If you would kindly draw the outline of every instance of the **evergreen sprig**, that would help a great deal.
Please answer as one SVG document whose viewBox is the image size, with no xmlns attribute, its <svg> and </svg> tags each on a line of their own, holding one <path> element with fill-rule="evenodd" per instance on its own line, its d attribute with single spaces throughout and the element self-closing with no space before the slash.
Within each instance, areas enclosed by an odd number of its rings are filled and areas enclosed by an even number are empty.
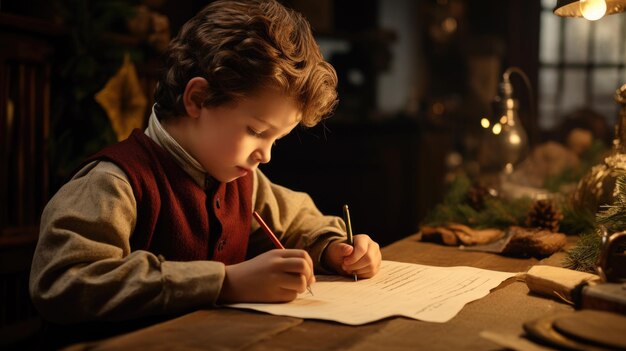
<svg viewBox="0 0 626 351">
<path fill-rule="evenodd" d="M 596 222 L 595 228 L 582 234 L 576 246 L 568 251 L 564 262 L 566 267 L 582 271 L 590 272 L 594 272 L 601 249 L 601 227 L 604 226 L 609 233 L 615 233 L 626 229 L 626 174 L 623 173 L 616 178 L 615 190 L 616 196 L 614 203 L 603 207 L 603 209 L 596 214 L 595 222 Z"/>
<path fill-rule="evenodd" d="M 601 235 L 599 231 L 591 231 L 581 235 L 577 244 L 575 247 L 567 251 L 564 263 L 565 267 L 586 272 L 594 273 L 597 261 L 599 256 L 601 245 Z"/>
<path fill-rule="evenodd" d="M 596 219 L 597 224 L 605 226 L 610 233 L 624 230 L 626 227 L 626 176 L 621 175 L 616 178 L 616 185 L 615 183 L 616 190 L 613 192 L 617 195 L 613 204 L 612 205 L 604 206 L 603 210 L 598 212 Z"/>
<path fill-rule="evenodd" d="M 560 231 L 566 234 L 573 235 L 581 235 L 593 231 L 596 225 L 594 213 L 590 210 L 585 208 L 579 208 L 573 205 L 569 197 L 561 199 L 558 203 L 558 206 L 563 214 L 563 219 L 560 225 Z"/>
<path fill-rule="evenodd" d="M 467 195 L 471 187 L 471 181 L 466 176 L 458 176 L 450 185 L 444 199 L 424 220 L 424 225 L 439 226 L 451 223 L 458 223 L 468 225 L 477 229 L 488 228 L 494 228 L 505 229 L 513 225 L 523 225 L 533 202 L 532 198 L 526 197 L 514 199 L 507 199 L 487 196 L 484 201 L 484 208 L 480 210 L 473 208 L 467 201 Z M 595 227 L 594 216 L 590 211 L 574 207 L 568 199 L 562 198 L 556 201 L 556 205 L 564 215 L 560 228 L 562 233 L 576 235 L 590 231 Z"/>
<path fill-rule="evenodd" d="M 513 225 L 519 225 L 523 223 L 527 212 L 532 203 L 531 198 L 523 198 L 506 201 L 495 197 L 487 197 L 484 202 L 484 209 L 478 210 L 474 208 L 467 203 L 467 194 L 471 186 L 471 182 L 467 177 L 461 176 L 455 179 L 451 184 L 446 194 L 443 202 L 436 206 L 424 221 L 424 224 L 435 226 L 445 225 L 449 223 L 456 223 L 468 225 L 478 229 L 485 228 L 498 228 L 503 229 Z"/>
</svg>

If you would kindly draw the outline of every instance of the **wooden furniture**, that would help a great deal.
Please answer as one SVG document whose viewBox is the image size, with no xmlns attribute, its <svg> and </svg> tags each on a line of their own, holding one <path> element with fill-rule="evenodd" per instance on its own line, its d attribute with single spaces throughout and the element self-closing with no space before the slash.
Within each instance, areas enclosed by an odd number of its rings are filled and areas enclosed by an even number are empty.
<svg viewBox="0 0 626 351">
<path fill-rule="evenodd" d="M 484 330 L 521 334 L 523 322 L 549 314 L 573 310 L 570 306 L 553 300 L 530 294 L 525 283 L 510 278 L 485 297 L 466 305 L 460 313 L 447 323 L 429 323 L 403 318 L 391 318 L 360 326 L 349 326 L 336 323 L 269 315 L 253 312 L 229 309 L 201 310 L 127 334 L 91 343 L 78 344 L 68 347 L 67 351 L 92 350 L 120 350 L 143 349 L 178 350 L 240 349 L 251 350 L 388 350 L 398 349 L 423 350 L 487 350 L 500 349 L 495 344 L 480 337 L 479 333 Z M 455 266 L 464 265 L 481 268 L 522 273 L 538 262 L 536 259 L 516 259 L 485 253 L 462 251 L 456 248 L 421 242 L 414 235 L 383 248 L 383 259 L 442 266 Z M 552 262 L 559 262 L 558 257 L 552 257 Z"/>
<path fill-rule="evenodd" d="M 0 227 L 2 231 L 0 238 L 4 242 L 17 240 L 21 242 L 36 237 L 40 212 L 48 199 L 48 155 L 47 142 L 49 130 L 50 108 L 50 93 L 51 57 L 54 49 L 47 38 L 56 27 L 44 25 L 39 21 L 6 14 L 0 14 L 0 40 L 3 44 L 3 49 L 0 53 L 0 186 Z M 39 30 L 28 30 L 32 27 Z"/>
<path fill-rule="evenodd" d="M 30 301 L 28 294 L 28 280 L 34 248 L 38 237 L 40 216 L 45 205 L 55 189 L 51 184 L 63 183 L 49 162 L 51 152 L 48 147 L 51 133 L 51 108 L 54 104 L 58 110 L 60 100 L 58 92 L 69 87 L 62 85 L 59 78 L 67 56 L 62 53 L 68 50 L 72 39 L 68 26 L 29 16 L 0 12 L 0 118 L 0 302 L 0 348 L 6 344 L 22 343 L 39 330 L 41 322 Z M 139 67 L 140 81 L 151 103 L 157 72 L 156 55 Z M 135 37 L 106 32 L 102 37 L 102 41 L 116 43 L 123 47 L 133 48 L 141 47 L 142 43 Z M 79 125 L 68 126 L 79 129 Z"/>
<path fill-rule="evenodd" d="M 0 345 L 24 339 L 38 331 L 40 322 L 28 296 L 28 278 L 32 256 L 38 233 L 39 217 L 48 197 L 48 141 L 50 110 L 50 90 L 51 60 L 54 50 L 52 39 L 62 31 L 59 27 L 48 22 L 0 12 L 0 41 L 2 45 L 0 52 L 0 302 Z"/>
</svg>

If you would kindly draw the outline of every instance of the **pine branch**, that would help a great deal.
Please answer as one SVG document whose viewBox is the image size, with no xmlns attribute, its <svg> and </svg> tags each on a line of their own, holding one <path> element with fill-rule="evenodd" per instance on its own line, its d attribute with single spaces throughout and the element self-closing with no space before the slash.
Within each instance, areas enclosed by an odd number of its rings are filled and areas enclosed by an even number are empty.
<svg viewBox="0 0 626 351">
<path fill-rule="evenodd" d="M 430 212 L 424 221 L 424 224 L 435 226 L 445 225 L 449 223 L 458 223 L 468 225 L 478 229 L 487 228 L 497 228 L 504 229 L 512 225 L 523 225 L 533 202 L 530 198 L 522 198 L 510 200 L 505 200 L 500 198 L 486 197 L 484 201 L 484 208 L 479 212 L 467 203 L 467 195 L 472 183 L 467 177 L 458 177 L 450 186 L 443 202 L 436 206 L 434 210 Z M 591 211 L 574 207 L 569 199 L 563 198 L 557 201 L 557 205 L 563 214 L 564 218 L 561 223 L 560 228 L 563 233 L 579 235 L 586 232 L 591 231 L 595 228 L 595 220 L 594 215 Z M 626 189 L 626 177 L 623 182 L 624 189 Z"/>
<path fill-rule="evenodd" d="M 475 209 L 467 203 L 467 194 L 471 186 L 471 181 L 466 177 L 458 177 L 450 186 L 443 202 L 435 207 L 435 208 L 427 217 L 424 221 L 425 224 L 433 226 L 439 226 L 451 223 L 458 223 L 468 225 L 478 229 L 483 228 L 494 228 L 505 229 L 512 225 L 518 225 L 523 223 L 528 209 L 532 203 L 532 199 L 526 198 L 518 199 L 507 201 L 497 198 L 489 197 L 484 200 L 485 208 L 479 211 Z"/>
<path fill-rule="evenodd" d="M 601 245 L 601 237 L 599 231 L 591 231 L 580 236 L 578 244 L 573 248 L 567 252 L 564 263 L 565 267 L 586 272 L 595 273 L 596 264 L 599 256 Z"/>
<path fill-rule="evenodd" d="M 584 208 L 578 208 L 573 205 L 569 198 L 565 199 L 558 200 L 558 205 L 563 215 L 563 219 L 560 225 L 560 229 L 563 233 L 579 235 L 585 233 L 593 231 L 596 225 L 595 221 L 595 217 L 591 210 Z"/>
<path fill-rule="evenodd" d="M 565 260 L 566 267 L 582 271 L 591 272 L 595 272 L 595 268 L 601 249 L 601 233 L 600 226 L 605 226 L 609 233 L 615 233 L 626 229 L 626 175 L 621 175 L 617 177 L 615 186 L 617 194 L 615 204 L 606 206 L 596 214 L 596 224 L 594 230 L 587 232 L 581 236 L 578 243 L 575 247 L 568 251 Z"/>
</svg>

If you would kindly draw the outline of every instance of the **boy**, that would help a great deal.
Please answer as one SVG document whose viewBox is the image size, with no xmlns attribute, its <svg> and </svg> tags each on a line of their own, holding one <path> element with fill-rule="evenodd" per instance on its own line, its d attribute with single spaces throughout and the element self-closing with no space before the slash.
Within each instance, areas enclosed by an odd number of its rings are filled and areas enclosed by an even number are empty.
<svg viewBox="0 0 626 351">
<path fill-rule="evenodd" d="M 345 225 L 339 218 L 321 215 L 308 195 L 292 191 L 271 183 L 256 166 L 270 161 L 271 146 L 299 124 L 312 126 L 332 111 L 336 101 L 336 75 L 333 68 L 323 60 L 305 19 L 272 0 L 268 1 L 219 1 L 212 3 L 185 24 L 168 49 L 164 70 L 155 94 L 156 103 L 145 133 L 136 129 L 128 139 L 107 148 L 88 159 L 50 201 L 42 214 L 40 236 L 32 267 L 29 292 L 36 307 L 47 320 L 63 324 L 91 321 L 116 321 L 173 314 L 226 302 L 289 302 L 315 281 L 314 272 L 356 274 L 361 278 L 369 278 L 378 272 L 381 257 L 378 245 L 366 235 L 355 235 L 353 247 L 346 244 Z M 250 214 L 256 209 L 288 249 L 273 250 Z"/>
</svg>

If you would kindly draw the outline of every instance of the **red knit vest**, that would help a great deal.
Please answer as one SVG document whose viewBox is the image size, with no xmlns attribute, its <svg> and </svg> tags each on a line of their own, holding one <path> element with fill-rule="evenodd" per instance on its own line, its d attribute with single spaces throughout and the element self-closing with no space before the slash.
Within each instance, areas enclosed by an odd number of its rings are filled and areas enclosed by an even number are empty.
<svg viewBox="0 0 626 351">
<path fill-rule="evenodd" d="M 131 250 L 146 250 L 172 261 L 213 260 L 229 265 L 245 261 L 251 222 L 252 173 L 229 183 L 219 183 L 213 197 L 209 200 L 204 190 L 179 166 L 171 155 L 138 129 L 135 129 L 128 139 L 108 147 L 94 155 L 84 162 L 83 166 L 94 160 L 106 160 L 114 163 L 124 171 L 127 176 L 137 203 L 137 221 L 130 240 Z M 219 238 L 211 238 L 210 227 L 216 225 L 222 228 Z M 216 247 L 210 252 L 211 242 Z M 209 211 L 213 211 L 214 216 L 209 216 Z M 220 223 L 211 223 L 214 219 Z"/>
</svg>

